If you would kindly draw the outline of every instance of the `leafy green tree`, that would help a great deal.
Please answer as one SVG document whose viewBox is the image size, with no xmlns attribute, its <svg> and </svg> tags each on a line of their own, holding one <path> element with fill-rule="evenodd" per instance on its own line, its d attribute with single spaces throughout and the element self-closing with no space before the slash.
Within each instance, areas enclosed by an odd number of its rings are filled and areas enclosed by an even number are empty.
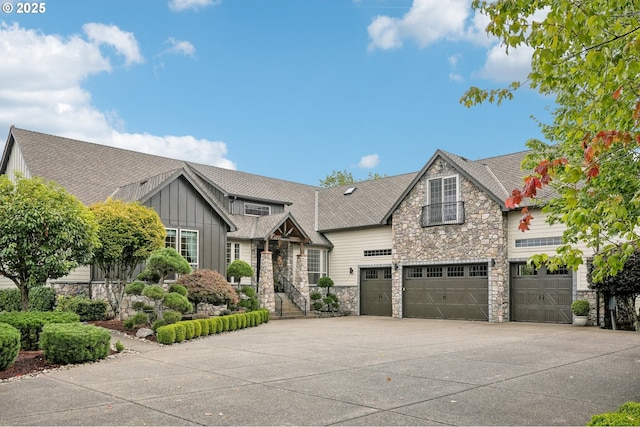
<svg viewBox="0 0 640 427">
<path fill-rule="evenodd" d="M 339 171 L 333 170 L 331 174 L 327 175 L 324 179 L 319 179 L 319 186 L 326 188 L 330 188 L 345 185 L 354 184 L 358 182 L 366 181 L 381 178 L 387 175 L 381 175 L 377 173 L 369 172 L 367 178 L 360 180 L 354 178 L 351 172 L 349 172 L 345 169 L 346 170 Z"/>
<path fill-rule="evenodd" d="M 165 247 L 152 252 L 146 261 L 146 269 L 150 272 L 158 272 L 160 276 L 158 284 L 162 286 L 166 278 L 170 273 L 187 274 L 191 273 L 192 269 L 189 263 L 182 255 L 178 253 L 176 249 L 171 247 Z M 149 275 L 153 273 L 145 273 Z"/>
<path fill-rule="evenodd" d="M 108 199 L 104 202 L 98 203 L 90 207 L 95 216 L 99 226 L 98 235 L 100 246 L 95 252 L 94 262 L 103 273 L 105 278 L 105 286 L 109 303 L 116 317 L 120 317 L 120 308 L 126 285 L 130 279 L 136 267 L 148 258 L 152 252 L 163 247 L 166 231 L 160 219 L 155 211 L 136 202 L 125 202 L 121 200 Z"/>
<path fill-rule="evenodd" d="M 227 268 L 227 277 L 233 277 L 239 281 L 244 277 L 253 277 L 254 273 L 253 269 L 246 261 L 240 260 L 235 260 L 231 262 Z"/>
<path fill-rule="evenodd" d="M 18 177 L 15 183 L 5 176 L 0 176 L 0 274 L 11 280 L 20 290 L 22 310 L 26 311 L 29 307 L 29 293 L 31 289 L 44 285 L 48 279 L 54 279 L 66 275 L 78 266 L 88 264 L 98 243 L 97 234 L 97 225 L 92 213 L 78 200 L 61 187 L 52 182 L 46 182 L 39 178 L 30 179 Z"/>
<path fill-rule="evenodd" d="M 640 105 L 638 97 L 640 68 L 640 8 L 637 2 L 622 0 L 578 2 L 567 0 L 507 0 L 489 1 L 473 0 L 473 8 L 491 18 L 486 31 L 499 39 L 507 51 L 526 46 L 533 51 L 530 73 L 526 82 L 515 82 L 506 88 L 488 90 L 471 87 L 460 101 L 468 107 L 486 101 L 499 103 L 512 98 L 517 90 L 526 83 L 533 89 L 555 100 L 552 122 L 541 127 L 550 144 L 535 140 L 528 142 L 532 151 L 522 166 L 532 172 L 525 177 L 523 187 L 514 190 L 506 202 L 508 207 L 539 203 L 549 215 L 548 222 L 565 224 L 564 243 L 552 258 L 542 254 L 532 258 L 537 264 L 546 263 L 553 269 L 562 263 L 576 269 L 583 261 L 584 254 L 577 243 L 582 242 L 595 251 L 593 281 L 598 282 L 622 269 L 626 260 L 638 248 L 640 215 L 640 166 L 638 160 Z M 527 230 L 532 219 L 531 212 L 525 208 L 520 225 L 522 231 Z M 540 192 L 548 185 L 552 192 Z"/>
</svg>

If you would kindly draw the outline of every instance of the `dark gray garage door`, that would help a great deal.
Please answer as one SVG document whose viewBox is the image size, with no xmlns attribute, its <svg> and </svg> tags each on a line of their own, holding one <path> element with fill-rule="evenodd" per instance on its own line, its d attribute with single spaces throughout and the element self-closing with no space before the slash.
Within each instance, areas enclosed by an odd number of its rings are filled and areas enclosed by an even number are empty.
<svg viewBox="0 0 640 427">
<path fill-rule="evenodd" d="M 404 317 L 477 320 L 488 320 L 488 264 L 474 264 L 472 265 L 452 265 L 407 267 L 403 268 L 403 303 Z"/>
<path fill-rule="evenodd" d="M 391 291 L 392 277 L 391 268 L 370 268 L 361 270 L 361 284 L 360 293 L 361 297 L 360 310 L 361 315 L 392 316 Z"/>
<path fill-rule="evenodd" d="M 572 323 L 571 303 L 572 299 L 572 275 L 570 270 L 562 268 L 555 272 L 548 272 L 545 267 L 536 269 L 523 263 L 516 263 L 511 265 L 511 278 L 510 282 L 511 292 L 511 320 L 516 321 L 546 323 Z"/>
</svg>

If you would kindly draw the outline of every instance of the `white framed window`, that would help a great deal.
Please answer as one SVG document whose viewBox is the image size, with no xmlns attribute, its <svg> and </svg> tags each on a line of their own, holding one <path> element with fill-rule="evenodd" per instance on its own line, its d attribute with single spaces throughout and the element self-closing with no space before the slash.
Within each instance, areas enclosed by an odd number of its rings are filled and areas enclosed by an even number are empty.
<svg viewBox="0 0 640 427">
<path fill-rule="evenodd" d="M 198 230 L 184 230 L 180 230 L 180 253 L 187 261 L 191 266 L 194 271 L 198 268 L 199 251 L 199 247 Z"/>
<path fill-rule="evenodd" d="M 175 249 L 178 250 L 178 230 L 176 229 L 168 229 L 170 228 L 166 229 L 165 247 L 170 247 Z"/>
<path fill-rule="evenodd" d="M 327 252 L 326 250 L 308 249 L 306 250 L 307 256 L 307 266 L 309 282 L 310 285 L 314 285 L 317 284 L 320 277 L 326 277 L 328 269 Z"/>
<path fill-rule="evenodd" d="M 271 211 L 271 207 L 267 205 L 263 205 L 252 203 L 244 203 L 244 214 L 251 216 L 265 216 L 270 215 Z"/>
<path fill-rule="evenodd" d="M 462 223 L 464 218 L 463 206 L 459 199 L 459 180 L 457 175 L 428 179 L 426 184 L 427 204 L 423 213 L 423 225 L 426 226 L 444 224 L 453 224 Z"/>
<path fill-rule="evenodd" d="M 226 259 L 227 267 L 232 261 L 240 259 L 240 244 L 238 243 L 232 243 L 228 242 L 227 244 L 226 255 Z"/>
</svg>

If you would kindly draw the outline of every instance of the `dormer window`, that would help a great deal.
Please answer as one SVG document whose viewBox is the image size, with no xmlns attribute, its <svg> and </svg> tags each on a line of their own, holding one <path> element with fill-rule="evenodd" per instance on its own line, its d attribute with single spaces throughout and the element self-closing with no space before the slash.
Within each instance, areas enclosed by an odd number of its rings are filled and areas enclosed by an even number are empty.
<svg viewBox="0 0 640 427">
<path fill-rule="evenodd" d="M 271 211 L 270 206 L 251 203 L 244 203 L 244 214 L 251 216 L 265 216 L 270 215 Z"/>
</svg>

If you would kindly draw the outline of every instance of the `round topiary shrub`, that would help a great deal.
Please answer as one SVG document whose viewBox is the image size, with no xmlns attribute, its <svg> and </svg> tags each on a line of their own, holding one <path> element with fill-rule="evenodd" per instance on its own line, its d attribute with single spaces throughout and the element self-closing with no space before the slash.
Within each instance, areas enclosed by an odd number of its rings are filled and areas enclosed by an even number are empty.
<svg viewBox="0 0 640 427">
<path fill-rule="evenodd" d="M 143 295 L 148 298 L 155 301 L 160 300 L 162 300 L 165 294 L 164 290 L 161 286 L 157 285 L 151 285 L 145 287 L 142 292 Z"/>
<path fill-rule="evenodd" d="M 167 325 L 158 327 L 156 332 L 157 336 L 157 342 L 163 344 L 169 345 L 176 342 L 176 330 L 175 325 Z"/>
<path fill-rule="evenodd" d="M 163 319 L 167 324 L 171 324 L 179 322 L 182 318 L 182 314 L 180 312 L 174 311 L 165 311 L 163 315 Z"/>
<path fill-rule="evenodd" d="M 174 283 L 169 286 L 168 291 L 169 292 L 175 292 L 181 295 L 186 297 L 188 292 L 186 287 L 182 285 L 175 283 Z"/>
<path fill-rule="evenodd" d="M 104 359 L 109 355 L 110 349 L 111 335 L 106 329 L 87 324 L 75 323 L 68 323 L 64 324 L 52 323 L 44 326 L 40 335 L 39 347 L 43 350 L 45 358 L 50 362 L 59 364 L 82 363 Z"/>
<path fill-rule="evenodd" d="M 182 313 L 193 311 L 193 306 L 186 297 L 176 292 L 170 292 L 164 296 L 163 305 L 172 310 L 178 311 Z"/>
<path fill-rule="evenodd" d="M 11 366 L 15 361 L 19 353 L 20 347 L 20 333 L 17 329 L 10 325 L 5 323 L 0 323 L 0 370 L 3 370 Z"/>
<path fill-rule="evenodd" d="M 145 282 L 138 280 L 128 284 L 125 288 L 125 292 L 126 294 L 135 295 L 141 295 L 145 287 L 147 286 Z"/>
<path fill-rule="evenodd" d="M 132 328 L 136 326 L 140 326 L 145 325 L 149 323 L 149 319 L 146 313 L 136 313 L 135 315 L 127 319 L 123 322 L 123 326 L 127 328 Z"/>
</svg>

